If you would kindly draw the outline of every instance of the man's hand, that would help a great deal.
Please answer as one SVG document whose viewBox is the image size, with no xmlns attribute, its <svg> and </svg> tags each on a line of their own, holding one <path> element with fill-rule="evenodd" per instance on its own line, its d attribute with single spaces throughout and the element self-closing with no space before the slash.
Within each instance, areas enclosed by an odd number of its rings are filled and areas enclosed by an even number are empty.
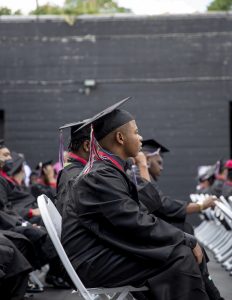
<svg viewBox="0 0 232 300">
<path fill-rule="evenodd" d="M 55 175 L 55 173 L 52 165 L 48 165 L 44 167 L 43 170 L 44 173 L 46 177 L 50 184 L 51 183 L 56 182 Z"/>
<path fill-rule="evenodd" d="M 210 196 L 206 198 L 202 203 L 203 210 L 208 208 L 211 207 L 215 207 L 215 200 L 216 200 L 218 199 L 214 196 Z"/>
<path fill-rule="evenodd" d="M 137 156 L 135 158 L 135 163 L 138 167 L 140 166 L 147 167 L 147 159 L 144 153 L 143 152 L 139 152 Z"/>
<path fill-rule="evenodd" d="M 150 178 L 148 167 L 147 164 L 147 159 L 144 153 L 143 152 L 139 152 L 137 156 L 135 158 L 135 163 L 139 169 L 140 173 L 140 176 L 144 179 L 148 181 L 152 180 Z"/>
<path fill-rule="evenodd" d="M 194 249 L 192 249 L 193 253 L 198 264 L 202 264 L 201 263 L 203 259 L 203 253 L 201 248 L 199 244 L 197 243 Z"/>
</svg>

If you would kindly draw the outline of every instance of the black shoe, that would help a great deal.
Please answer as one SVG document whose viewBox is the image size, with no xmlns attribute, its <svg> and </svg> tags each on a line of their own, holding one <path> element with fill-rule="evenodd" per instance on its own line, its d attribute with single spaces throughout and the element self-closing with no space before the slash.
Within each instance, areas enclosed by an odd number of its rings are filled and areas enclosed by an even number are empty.
<svg viewBox="0 0 232 300">
<path fill-rule="evenodd" d="M 44 289 L 35 283 L 34 283 L 29 280 L 28 283 L 26 290 L 27 293 L 37 293 L 44 292 Z"/>
<path fill-rule="evenodd" d="M 54 288 L 61 289 L 69 289 L 71 288 L 69 284 L 62 278 L 58 276 L 47 274 L 45 280 L 46 283 L 52 285 L 53 285 Z"/>
</svg>

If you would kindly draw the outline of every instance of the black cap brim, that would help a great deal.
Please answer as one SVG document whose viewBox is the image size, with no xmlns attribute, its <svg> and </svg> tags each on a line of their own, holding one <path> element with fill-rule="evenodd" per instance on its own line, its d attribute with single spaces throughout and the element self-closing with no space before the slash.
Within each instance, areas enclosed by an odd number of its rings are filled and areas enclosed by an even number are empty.
<svg viewBox="0 0 232 300">
<path fill-rule="evenodd" d="M 60 127 L 59 126 L 59 130 L 60 130 L 73 127 L 75 126 L 79 126 L 80 127 L 84 125 L 89 119 L 87 119 L 85 120 L 76 122 L 68 123 Z"/>
</svg>

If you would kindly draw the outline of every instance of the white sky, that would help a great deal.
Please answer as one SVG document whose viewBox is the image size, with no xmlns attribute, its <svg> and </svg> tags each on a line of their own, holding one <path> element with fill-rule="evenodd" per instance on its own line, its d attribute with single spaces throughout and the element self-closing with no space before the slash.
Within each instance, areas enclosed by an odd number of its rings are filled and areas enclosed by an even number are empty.
<svg viewBox="0 0 232 300">
<path fill-rule="evenodd" d="M 205 12 L 207 5 L 213 0 L 116 0 L 120 6 L 126 7 L 131 9 L 135 14 L 149 14 L 147 15 L 156 14 L 170 13 L 177 14 L 188 13 L 201 12 Z M 0 6 L 6 6 L 14 10 L 20 9 L 23 13 L 27 13 L 32 10 L 36 8 L 36 0 L 0 0 Z M 38 0 L 40 6 L 48 2 L 52 4 L 61 5 L 63 4 L 64 0 Z"/>
</svg>

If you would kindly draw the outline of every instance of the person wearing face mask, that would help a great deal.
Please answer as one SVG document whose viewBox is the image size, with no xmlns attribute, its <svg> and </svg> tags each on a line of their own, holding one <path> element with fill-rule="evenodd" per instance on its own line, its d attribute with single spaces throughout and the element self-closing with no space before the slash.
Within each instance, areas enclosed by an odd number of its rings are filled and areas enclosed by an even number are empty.
<svg viewBox="0 0 232 300">
<path fill-rule="evenodd" d="M 17 153 L 12 151 L 12 156 L 13 162 L 12 166 L 7 173 L 14 183 L 14 190 L 10 194 L 8 198 L 8 202 L 15 211 L 26 220 L 32 223 L 38 224 L 42 223 L 40 212 L 37 203 L 36 199 L 30 192 L 29 188 L 26 187 L 24 182 L 25 178 L 24 162 L 24 158 Z"/>
<path fill-rule="evenodd" d="M 14 167 L 14 163 L 10 151 L 2 141 L 0 149 L 0 159 L 1 163 L 0 168 L 0 229 L 10 233 L 10 237 L 14 237 L 20 234 L 22 238 L 19 238 L 20 241 L 25 243 L 31 245 L 32 249 L 29 254 L 31 254 L 27 258 L 35 270 L 36 269 L 40 269 L 43 265 L 48 264 L 50 268 L 46 276 L 46 282 L 57 288 L 62 288 L 66 289 L 71 287 L 59 276 L 60 268 L 60 262 L 56 252 L 50 240 L 44 227 L 33 225 L 26 220 L 12 207 L 12 203 L 11 201 L 13 196 L 17 191 L 15 179 L 10 177 L 10 172 Z M 11 160 L 13 163 L 7 164 L 8 168 L 4 168 L 5 162 Z"/>
</svg>

